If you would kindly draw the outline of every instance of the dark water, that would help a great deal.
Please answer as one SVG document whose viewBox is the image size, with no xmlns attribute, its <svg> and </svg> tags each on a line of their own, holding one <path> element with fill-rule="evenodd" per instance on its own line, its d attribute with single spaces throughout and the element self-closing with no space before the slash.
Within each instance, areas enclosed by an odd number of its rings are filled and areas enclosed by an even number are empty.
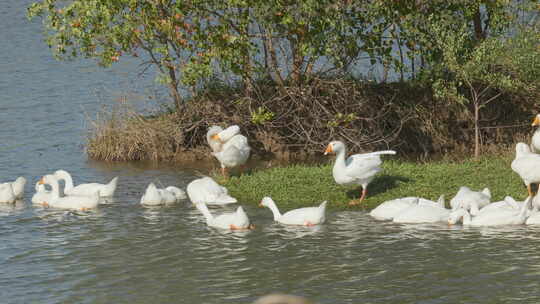
<svg viewBox="0 0 540 304">
<path fill-rule="evenodd" d="M 167 208 L 146 209 L 137 204 L 142 192 L 149 182 L 183 187 L 196 176 L 194 171 L 179 167 L 155 167 L 139 164 L 89 162 L 85 157 L 83 145 L 88 126 L 87 116 L 93 117 L 103 104 L 111 104 L 124 91 L 144 92 L 152 87 L 152 77 L 138 79 L 135 75 L 137 61 L 124 60 L 110 70 L 97 69 L 92 61 L 56 62 L 41 39 L 39 21 L 28 22 L 24 16 L 29 0 L 3 0 L 0 8 L 0 181 L 7 181 L 21 175 L 28 179 L 25 201 L 14 206 L 0 205 L 0 303 L 249 303 L 262 294 L 277 291 L 303 295 L 320 303 L 536 303 L 540 298 L 540 258 L 537 253 L 540 242 L 540 230 L 529 227 L 477 229 L 450 228 L 443 225 L 400 225 L 376 222 L 363 212 L 331 212 L 325 225 L 311 229 L 285 227 L 272 223 L 270 211 L 245 206 L 257 229 L 243 233 L 227 233 L 207 228 L 198 212 L 186 202 Z M 79 214 L 32 207 L 29 201 L 37 177 L 61 168 L 71 171 L 77 181 L 106 181 L 120 175 L 116 201 L 91 212 Z"/>
</svg>

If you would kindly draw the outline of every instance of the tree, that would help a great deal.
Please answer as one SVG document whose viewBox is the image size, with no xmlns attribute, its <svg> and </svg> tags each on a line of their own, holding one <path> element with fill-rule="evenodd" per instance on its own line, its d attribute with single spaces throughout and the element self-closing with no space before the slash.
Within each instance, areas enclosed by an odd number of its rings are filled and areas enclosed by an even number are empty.
<svg viewBox="0 0 540 304">
<path fill-rule="evenodd" d="M 480 155 L 480 129 L 481 109 L 498 99 L 504 91 L 515 91 L 519 89 L 531 89 L 532 83 L 528 83 L 519 73 L 520 64 L 509 50 L 513 38 L 493 37 L 487 37 L 480 41 L 471 39 L 469 31 L 463 26 L 458 26 L 452 22 L 433 22 L 432 27 L 438 46 L 442 51 L 442 59 L 437 68 L 439 72 L 438 77 L 433 83 L 433 88 L 436 97 L 455 101 L 464 106 L 472 106 L 472 118 L 474 125 L 474 156 L 477 160 Z M 536 58 L 540 57 L 537 52 Z"/>
<path fill-rule="evenodd" d="M 212 73 L 211 60 L 212 56 L 221 55 L 214 46 L 227 46 L 230 53 L 240 53 L 250 46 L 246 42 L 240 43 L 232 36 L 227 35 L 223 24 L 216 24 L 212 16 L 205 8 L 205 1 L 141 0 L 76 0 L 72 1 L 50 0 L 42 0 L 31 5 L 28 10 L 28 17 L 44 16 L 45 35 L 48 44 L 58 59 L 72 59 L 78 57 L 95 58 L 101 66 L 109 66 L 125 55 L 139 56 L 145 65 L 154 65 L 159 71 L 157 80 L 167 85 L 178 111 L 182 108 L 182 97 L 180 90 L 182 85 L 194 85 L 202 78 L 207 77 Z"/>
</svg>

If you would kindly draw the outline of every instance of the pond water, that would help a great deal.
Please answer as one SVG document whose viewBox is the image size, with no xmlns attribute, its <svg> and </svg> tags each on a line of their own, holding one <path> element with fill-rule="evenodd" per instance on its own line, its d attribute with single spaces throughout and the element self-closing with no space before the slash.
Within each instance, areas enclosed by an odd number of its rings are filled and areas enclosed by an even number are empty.
<svg viewBox="0 0 540 304">
<path fill-rule="evenodd" d="M 229 233 L 207 228 L 201 216 L 187 201 L 172 207 L 147 209 L 138 204 L 142 191 L 151 180 L 160 185 L 175 185 L 183 188 L 199 173 L 195 170 L 174 166 L 155 166 L 138 163 L 108 163 L 88 161 L 84 153 L 84 143 L 89 120 L 103 105 L 112 103 L 121 91 L 143 92 L 152 86 L 152 77 L 136 78 L 137 62 L 126 60 L 107 70 L 98 69 L 92 61 L 56 62 L 42 40 L 40 23 L 27 21 L 24 10 L 31 0 L 4 0 L 0 12 L 0 91 L 0 179 L 6 181 L 24 175 L 28 180 L 25 201 L 15 205 L 0 205 L 0 280 L 2 303 L 250 303 L 259 296 L 276 291 L 303 295 L 319 303 L 478 303 L 539 302 L 540 257 L 536 252 L 540 241 L 540 230 L 528 227 L 470 229 L 441 225 L 401 225 L 373 221 L 366 212 L 328 212 L 326 225 L 313 228 L 289 228 L 273 223 L 269 211 L 245 205 L 247 212 L 257 228 L 251 232 Z M 120 177 L 115 201 L 91 212 L 77 213 L 32 207 L 29 200 L 33 193 L 33 185 L 40 176 L 61 168 L 71 171 L 76 181 L 107 181 L 116 176 Z"/>
</svg>

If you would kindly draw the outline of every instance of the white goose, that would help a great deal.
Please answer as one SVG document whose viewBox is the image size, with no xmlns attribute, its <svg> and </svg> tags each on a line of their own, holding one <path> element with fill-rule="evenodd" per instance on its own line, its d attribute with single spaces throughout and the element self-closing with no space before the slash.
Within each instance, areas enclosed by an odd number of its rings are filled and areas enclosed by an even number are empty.
<svg viewBox="0 0 540 304">
<path fill-rule="evenodd" d="M 176 187 L 171 186 L 164 189 L 158 189 L 154 183 L 150 183 L 146 190 L 145 194 L 141 198 L 140 202 L 142 205 L 153 206 L 161 205 L 166 204 L 172 204 L 186 197 L 184 192 L 180 189 Z"/>
<path fill-rule="evenodd" d="M 325 201 L 321 203 L 318 207 L 307 207 L 291 210 L 283 214 L 281 214 L 278 208 L 273 200 L 269 197 L 264 197 L 261 201 L 259 205 L 262 207 L 268 207 L 272 211 L 275 221 L 288 225 L 295 225 L 312 226 L 324 223 L 325 219 L 325 213 L 327 202 Z"/>
<path fill-rule="evenodd" d="M 382 162 L 379 155 L 388 154 L 394 155 L 396 152 L 392 150 L 381 151 L 362 154 L 358 154 L 352 155 L 345 160 L 346 148 L 344 143 L 340 141 L 331 141 L 328 145 L 324 153 L 325 155 L 329 153 L 336 153 L 337 155 L 333 169 L 333 176 L 337 184 L 346 185 L 352 184 L 354 185 L 362 185 L 362 193 L 358 202 L 352 201 L 348 204 L 354 205 L 362 202 L 367 193 L 367 187 L 377 173 L 382 170 L 380 166 Z"/>
<path fill-rule="evenodd" d="M 196 206 L 198 210 L 202 213 L 206 220 L 208 226 L 222 229 L 237 230 L 243 230 L 252 229 L 255 227 L 250 224 L 249 218 L 241 206 L 237 208 L 235 212 L 231 213 L 227 213 L 221 214 L 217 216 L 213 216 L 208 209 L 205 203 L 197 203 Z"/>
<path fill-rule="evenodd" d="M 163 189 L 172 193 L 173 193 L 177 201 L 182 200 L 187 198 L 186 193 L 185 191 L 177 187 L 173 186 L 170 186 Z"/>
<path fill-rule="evenodd" d="M 537 114 L 534 119 L 532 123 L 532 126 L 534 126 L 538 127 L 535 131 L 532 137 L 531 141 L 531 145 L 532 151 L 536 153 L 540 153 L 540 114 Z"/>
<path fill-rule="evenodd" d="M 448 220 L 448 217 L 451 211 L 445 208 L 444 197 L 445 196 L 441 195 L 437 202 L 426 200 L 419 201 L 418 204 L 414 205 L 400 213 L 393 218 L 393 222 L 398 223 L 431 223 L 444 222 Z"/>
<path fill-rule="evenodd" d="M 12 185 L 11 183 L 1 183 L 0 186 L 0 203 L 9 203 L 11 204 L 16 202 L 17 198 L 13 190 Z"/>
<path fill-rule="evenodd" d="M 208 177 L 204 177 L 195 180 L 189 183 L 187 187 L 187 193 L 190 199 L 194 204 L 203 203 L 210 205 L 224 205 L 238 202 L 237 200 L 229 195 L 228 196 L 228 191 L 225 187 L 221 186 L 215 182 L 212 178 Z"/>
<path fill-rule="evenodd" d="M 489 226 L 512 225 L 518 225 L 523 224 L 526 222 L 528 211 L 531 205 L 532 197 L 528 197 L 526 201 L 521 205 L 520 209 L 510 208 L 502 208 L 494 209 L 489 212 L 480 212 L 477 216 L 471 217 L 471 214 L 466 210 L 461 208 L 452 212 L 448 218 L 448 224 L 455 224 L 461 220 L 463 225 L 478 226 Z"/>
<path fill-rule="evenodd" d="M 41 202 L 43 206 L 63 209 L 78 210 L 86 211 L 86 210 L 94 208 L 98 206 L 100 196 L 98 190 L 91 196 L 68 196 L 60 197 L 59 184 L 58 180 L 55 175 L 48 174 L 41 178 L 38 184 L 46 184 L 50 185 L 52 189 L 50 200 Z"/>
<path fill-rule="evenodd" d="M 19 177 L 15 180 L 16 181 L 3 183 L 4 184 L 10 184 L 13 192 L 17 200 L 18 199 L 22 199 L 24 194 L 24 188 L 27 181 L 26 180 L 24 177 Z"/>
<path fill-rule="evenodd" d="M 35 194 L 32 196 L 31 201 L 34 204 L 42 204 L 42 202 L 46 202 L 51 200 L 52 196 L 52 191 L 50 191 L 46 189 L 44 184 L 40 184 L 39 180 L 35 185 Z"/>
<path fill-rule="evenodd" d="M 474 191 L 469 188 L 465 186 L 461 186 L 456 195 L 450 200 L 450 204 L 452 211 L 454 211 L 460 208 L 470 211 L 471 215 L 475 215 L 479 212 L 480 208 L 487 206 L 490 202 L 491 198 L 491 194 L 489 189 L 485 188 L 481 191 Z"/>
<path fill-rule="evenodd" d="M 378 220 L 392 220 L 394 217 L 417 204 L 421 201 L 424 201 L 425 199 L 417 197 L 406 197 L 402 198 L 399 198 L 387 201 L 380 204 L 369 213 L 374 218 Z"/>
<path fill-rule="evenodd" d="M 514 160 L 512 161 L 511 166 L 512 170 L 520 176 L 527 187 L 528 192 L 528 196 L 533 196 L 531 188 L 531 183 L 540 183 L 540 154 L 532 153 L 530 150 L 529 146 L 521 142 L 516 144 L 516 155 Z"/>
<path fill-rule="evenodd" d="M 211 127 L 207 134 L 207 139 L 213 151 L 213 155 L 217 158 L 221 166 L 221 171 L 224 176 L 227 176 L 227 168 L 230 168 L 245 164 L 250 154 L 251 149 L 249 145 L 246 137 L 240 134 L 240 130 L 238 126 L 234 125 L 222 131 L 218 132 L 220 128 L 215 126 Z"/>
<path fill-rule="evenodd" d="M 117 186 L 118 177 L 114 177 L 108 184 L 95 183 L 91 183 L 81 184 L 74 186 L 73 181 L 71 175 L 67 171 L 63 170 L 57 170 L 54 174 L 58 180 L 64 180 L 65 182 L 64 194 L 70 196 L 70 195 L 79 196 L 93 196 L 99 189 L 100 197 L 109 197 L 113 196 Z"/>
<path fill-rule="evenodd" d="M 482 208 L 477 212 L 476 216 L 481 215 L 485 213 L 496 212 L 501 209 L 512 209 L 517 210 L 521 208 L 521 203 L 516 202 L 512 197 L 508 196 L 506 196 L 503 201 L 493 202 L 487 205 Z M 458 210 L 459 208 L 455 210 L 453 210 L 453 212 Z"/>
</svg>

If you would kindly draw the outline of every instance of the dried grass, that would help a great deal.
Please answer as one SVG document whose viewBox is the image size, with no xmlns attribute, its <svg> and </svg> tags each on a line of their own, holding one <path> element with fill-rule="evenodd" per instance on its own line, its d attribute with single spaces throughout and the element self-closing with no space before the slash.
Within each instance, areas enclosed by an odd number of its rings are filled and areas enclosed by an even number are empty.
<svg viewBox="0 0 540 304">
<path fill-rule="evenodd" d="M 399 150 L 401 155 L 412 155 L 416 158 L 426 159 L 435 155 L 457 155 L 470 154 L 473 140 L 473 130 L 469 112 L 463 106 L 453 103 L 434 100 L 429 89 L 406 83 L 400 84 L 374 84 L 348 79 L 314 79 L 300 86 L 287 87 L 285 95 L 272 85 L 261 81 L 250 95 L 246 97 L 242 88 L 234 88 L 214 83 L 188 102 L 182 112 L 174 113 L 168 112 L 152 116 L 139 114 L 124 103 L 93 120 L 87 143 L 87 151 L 90 158 L 104 160 L 137 160 L 176 161 L 195 160 L 209 157 L 205 135 L 208 127 L 212 125 L 227 126 L 233 124 L 240 125 L 242 131 L 249 139 L 254 155 L 282 159 L 301 159 L 319 155 L 329 141 L 339 139 L 345 141 L 352 152 L 357 152 L 391 148 Z M 516 140 L 528 140 L 531 130 L 527 127 L 535 106 L 535 99 L 505 94 L 501 99 L 482 110 L 482 131 L 483 151 L 492 154 L 508 150 Z M 272 113 L 272 118 L 265 121 L 255 119 L 261 112 Z"/>
</svg>

